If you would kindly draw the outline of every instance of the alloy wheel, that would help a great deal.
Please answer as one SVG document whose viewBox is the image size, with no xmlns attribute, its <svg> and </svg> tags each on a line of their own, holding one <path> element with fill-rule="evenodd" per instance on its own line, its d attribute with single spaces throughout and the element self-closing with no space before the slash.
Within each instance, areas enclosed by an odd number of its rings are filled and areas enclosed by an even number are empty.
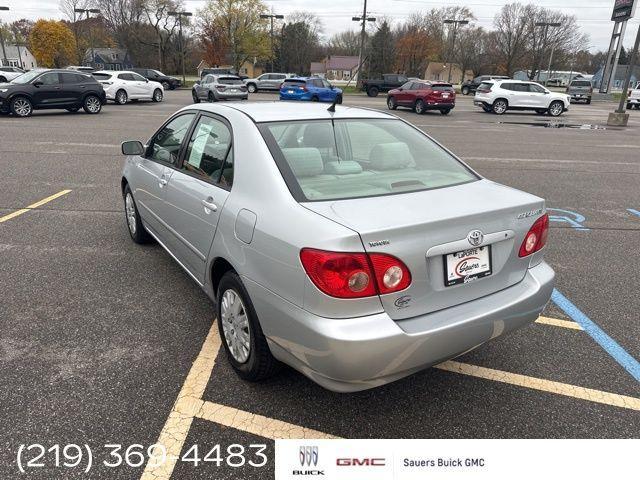
<svg viewBox="0 0 640 480">
<path fill-rule="evenodd" d="M 394 98 L 393 97 L 389 97 L 387 101 L 387 103 L 388 109 L 393 110 L 397 109 L 396 108 L 396 102 Z"/>
<path fill-rule="evenodd" d="M 101 105 L 100 100 L 96 97 L 92 96 L 88 98 L 87 98 L 85 102 L 86 108 L 92 113 L 97 113 L 101 110 Z"/>
<path fill-rule="evenodd" d="M 156 90 L 154 93 L 154 100 L 157 102 L 161 102 L 163 99 L 163 95 L 161 91 L 160 90 Z"/>
<path fill-rule="evenodd" d="M 127 221 L 128 227 L 131 233 L 131 235 L 135 236 L 137 227 L 136 226 L 136 214 L 134 202 L 133 198 L 130 192 L 126 194 L 125 201 L 125 210 Z"/>
<path fill-rule="evenodd" d="M 234 289 L 229 289 L 223 292 L 220 311 L 224 337 L 229 350 L 234 359 L 239 363 L 245 363 L 249 358 L 251 347 L 251 340 L 249 322 L 245 306 L 239 294 Z"/>
<path fill-rule="evenodd" d="M 121 90 L 122 91 L 118 91 L 116 101 L 121 105 L 126 104 L 127 102 L 127 94 L 125 91 Z"/>
<path fill-rule="evenodd" d="M 418 114 L 422 114 L 424 111 L 424 104 L 422 100 L 418 100 L 415 105 L 415 112 Z"/>
<path fill-rule="evenodd" d="M 501 100 L 499 100 L 494 103 L 493 108 L 494 113 L 500 115 L 505 113 L 507 109 L 507 105 L 505 101 Z"/>
<path fill-rule="evenodd" d="M 562 104 L 559 102 L 555 102 L 549 107 L 549 111 L 550 115 L 554 116 L 559 116 L 562 112 L 564 108 Z"/>
<path fill-rule="evenodd" d="M 32 110 L 32 105 L 28 100 L 23 98 L 18 98 L 13 103 L 13 110 L 15 114 L 22 117 L 31 115 Z"/>
</svg>

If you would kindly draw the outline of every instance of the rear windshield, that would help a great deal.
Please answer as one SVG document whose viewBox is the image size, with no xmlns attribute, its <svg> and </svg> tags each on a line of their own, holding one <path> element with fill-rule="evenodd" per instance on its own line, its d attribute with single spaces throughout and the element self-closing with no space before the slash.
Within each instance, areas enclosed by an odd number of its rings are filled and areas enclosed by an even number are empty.
<svg viewBox="0 0 640 480">
<path fill-rule="evenodd" d="M 584 87 L 591 87 L 591 82 L 587 81 L 573 81 L 571 84 L 571 86 Z"/>
<path fill-rule="evenodd" d="M 306 81 L 305 80 L 293 79 L 285 79 L 283 83 L 284 84 L 291 84 L 295 86 L 298 85 L 302 85 L 306 84 Z"/>
<path fill-rule="evenodd" d="M 494 86 L 493 82 L 483 82 L 478 86 L 478 90 L 480 91 L 485 90 L 492 90 L 490 89 Z"/>
<path fill-rule="evenodd" d="M 421 132 L 399 120 L 393 119 L 346 119 L 337 120 L 278 122 L 261 124 L 260 129 L 291 192 L 298 201 L 317 201 L 397 194 L 446 187 L 474 181 L 479 178 L 460 162 Z"/>
<path fill-rule="evenodd" d="M 244 83 L 240 78 L 230 77 L 222 77 L 218 78 L 218 83 L 223 84 L 236 85 L 238 84 L 243 85 Z"/>
<path fill-rule="evenodd" d="M 437 85 L 432 85 L 432 90 L 437 91 L 453 91 L 453 89 L 452 85 L 448 84 L 435 84 Z"/>
<path fill-rule="evenodd" d="M 98 80 L 107 80 L 111 78 L 111 75 L 106 73 L 93 73 L 92 76 L 96 78 Z"/>
</svg>

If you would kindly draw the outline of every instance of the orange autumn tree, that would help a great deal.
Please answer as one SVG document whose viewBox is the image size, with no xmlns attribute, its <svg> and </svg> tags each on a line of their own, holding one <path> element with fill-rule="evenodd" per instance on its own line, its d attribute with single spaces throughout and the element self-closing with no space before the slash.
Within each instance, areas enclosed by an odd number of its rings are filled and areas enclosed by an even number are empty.
<svg viewBox="0 0 640 480">
<path fill-rule="evenodd" d="M 29 36 L 29 48 L 36 59 L 39 66 L 46 67 L 54 67 L 59 68 L 70 64 L 76 55 L 76 43 L 73 33 L 62 21 L 48 20 L 39 20 L 35 24 Z"/>
</svg>

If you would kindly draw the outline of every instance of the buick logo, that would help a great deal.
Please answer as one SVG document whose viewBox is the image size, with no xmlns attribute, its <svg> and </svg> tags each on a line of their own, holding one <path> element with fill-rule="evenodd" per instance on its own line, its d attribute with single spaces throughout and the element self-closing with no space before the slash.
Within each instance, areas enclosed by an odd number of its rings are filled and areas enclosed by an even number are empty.
<svg viewBox="0 0 640 480">
<path fill-rule="evenodd" d="M 305 466 L 309 467 L 313 466 L 317 466 L 318 462 L 318 446 L 301 446 L 299 451 L 299 455 L 300 465 L 304 467 Z"/>
<path fill-rule="evenodd" d="M 481 230 L 473 230 L 468 234 L 467 239 L 472 246 L 478 246 L 483 243 L 484 236 Z"/>
</svg>

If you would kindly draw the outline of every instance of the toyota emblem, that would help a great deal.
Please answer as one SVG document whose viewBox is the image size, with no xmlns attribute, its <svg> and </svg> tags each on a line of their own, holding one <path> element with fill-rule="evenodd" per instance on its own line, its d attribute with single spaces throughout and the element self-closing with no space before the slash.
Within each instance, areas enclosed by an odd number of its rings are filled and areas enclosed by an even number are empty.
<svg viewBox="0 0 640 480">
<path fill-rule="evenodd" d="M 482 244 L 484 237 L 482 231 L 478 230 L 473 230 L 468 234 L 467 239 L 472 246 L 478 246 Z"/>
</svg>

